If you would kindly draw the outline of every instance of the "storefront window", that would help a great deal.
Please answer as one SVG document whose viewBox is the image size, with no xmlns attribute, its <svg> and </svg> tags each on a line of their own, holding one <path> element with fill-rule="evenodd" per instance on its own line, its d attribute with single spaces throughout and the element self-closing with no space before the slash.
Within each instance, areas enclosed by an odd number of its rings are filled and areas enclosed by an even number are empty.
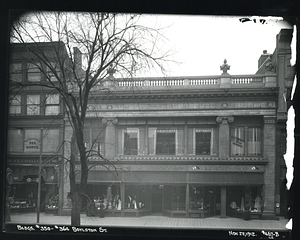
<svg viewBox="0 0 300 240">
<path fill-rule="evenodd" d="M 100 205 L 106 210 L 121 210 L 121 202 L 120 187 L 116 185 L 88 185 L 85 192 L 87 196 L 87 197 L 83 199 L 83 208 L 90 208 L 89 211 L 96 211 L 100 209 Z"/>
<path fill-rule="evenodd" d="M 253 186 L 239 187 L 235 186 L 237 187 L 229 187 L 227 190 L 227 199 L 228 205 L 227 207 L 228 211 L 228 215 L 230 215 L 230 213 L 234 213 L 236 211 L 244 211 L 257 212 L 261 212 L 263 211 L 262 198 L 262 188 L 259 186 Z"/>
<path fill-rule="evenodd" d="M 167 210 L 185 210 L 186 196 L 186 187 L 184 186 L 173 186 L 165 185 L 164 188 L 164 209 Z"/>
<path fill-rule="evenodd" d="M 216 189 L 213 187 L 190 186 L 190 200 L 189 209 L 192 210 L 198 210 L 202 211 L 204 210 L 215 211 L 216 205 Z"/>
<path fill-rule="evenodd" d="M 146 186 L 142 185 L 127 185 L 125 188 L 125 209 L 149 209 L 150 207 L 150 188 Z"/>
<path fill-rule="evenodd" d="M 249 127 L 232 127 L 231 130 L 231 155 L 261 155 L 261 129 L 259 128 Z"/>
</svg>

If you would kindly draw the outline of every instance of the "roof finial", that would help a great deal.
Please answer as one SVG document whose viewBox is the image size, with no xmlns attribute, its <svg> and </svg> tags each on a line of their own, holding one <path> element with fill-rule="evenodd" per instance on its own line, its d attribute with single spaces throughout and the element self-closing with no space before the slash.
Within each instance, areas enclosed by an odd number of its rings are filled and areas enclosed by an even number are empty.
<svg viewBox="0 0 300 240">
<path fill-rule="evenodd" d="M 111 66 L 113 65 L 110 65 L 109 69 L 107 71 L 108 75 L 109 73 L 109 78 L 114 78 L 113 74 L 117 71 Z"/>
<path fill-rule="evenodd" d="M 227 64 L 227 60 L 225 59 L 224 58 L 224 62 L 222 66 L 220 66 L 220 70 L 222 70 L 224 75 L 225 72 L 226 74 L 229 69 L 230 71 L 230 65 Z"/>
</svg>

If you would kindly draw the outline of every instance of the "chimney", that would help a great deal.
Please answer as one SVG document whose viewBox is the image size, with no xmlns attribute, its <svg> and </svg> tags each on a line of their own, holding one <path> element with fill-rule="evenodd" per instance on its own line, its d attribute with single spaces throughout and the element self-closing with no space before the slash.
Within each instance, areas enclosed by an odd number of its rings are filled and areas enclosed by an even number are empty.
<svg viewBox="0 0 300 240">
<path fill-rule="evenodd" d="M 82 54 L 80 50 L 76 47 L 73 48 L 74 60 L 75 68 L 78 69 L 82 69 Z"/>
</svg>

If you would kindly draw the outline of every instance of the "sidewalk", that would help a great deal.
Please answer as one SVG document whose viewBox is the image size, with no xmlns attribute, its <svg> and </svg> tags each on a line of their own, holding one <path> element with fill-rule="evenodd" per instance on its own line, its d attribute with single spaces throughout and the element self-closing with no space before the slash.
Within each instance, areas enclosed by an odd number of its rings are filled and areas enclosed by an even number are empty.
<svg viewBox="0 0 300 240">
<path fill-rule="evenodd" d="M 132 217 L 107 217 L 103 218 L 95 217 L 87 217 L 84 213 L 81 216 L 81 226 L 94 226 L 113 227 L 158 228 L 199 229 L 203 230 L 210 229 L 228 229 L 232 230 L 236 229 L 239 230 L 244 229 L 277 231 L 291 229 L 290 222 L 287 228 L 288 219 L 281 218 L 278 220 L 259 220 L 261 219 L 246 220 L 228 217 L 227 218 L 211 217 L 203 219 L 195 218 L 172 218 L 164 216 L 154 216 Z M 48 215 L 41 212 L 39 224 L 56 225 L 70 225 L 71 220 L 71 216 L 60 216 Z M 11 214 L 11 223 L 16 224 L 37 224 L 37 213 L 25 213 L 23 214 Z"/>
</svg>

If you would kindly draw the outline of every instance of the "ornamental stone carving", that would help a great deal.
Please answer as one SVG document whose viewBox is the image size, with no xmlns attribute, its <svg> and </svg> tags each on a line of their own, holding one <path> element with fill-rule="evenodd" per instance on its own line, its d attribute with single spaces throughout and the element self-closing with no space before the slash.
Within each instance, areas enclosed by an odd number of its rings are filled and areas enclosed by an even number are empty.
<svg viewBox="0 0 300 240">
<path fill-rule="evenodd" d="M 118 123 L 118 119 L 116 118 L 102 118 L 102 124 L 106 125 L 111 124 L 116 125 Z"/>
<path fill-rule="evenodd" d="M 216 122 L 220 124 L 224 121 L 222 120 L 227 120 L 228 123 L 233 123 L 234 121 L 234 117 L 233 116 L 229 116 L 221 117 L 219 115 L 216 119 Z"/>
<path fill-rule="evenodd" d="M 225 59 L 224 58 L 224 62 L 222 66 L 220 66 L 220 70 L 224 71 L 223 72 L 223 74 L 227 74 L 227 71 L 230 70 L 230 65 L 227 64 L 227 60 Z"/>
</svg>

